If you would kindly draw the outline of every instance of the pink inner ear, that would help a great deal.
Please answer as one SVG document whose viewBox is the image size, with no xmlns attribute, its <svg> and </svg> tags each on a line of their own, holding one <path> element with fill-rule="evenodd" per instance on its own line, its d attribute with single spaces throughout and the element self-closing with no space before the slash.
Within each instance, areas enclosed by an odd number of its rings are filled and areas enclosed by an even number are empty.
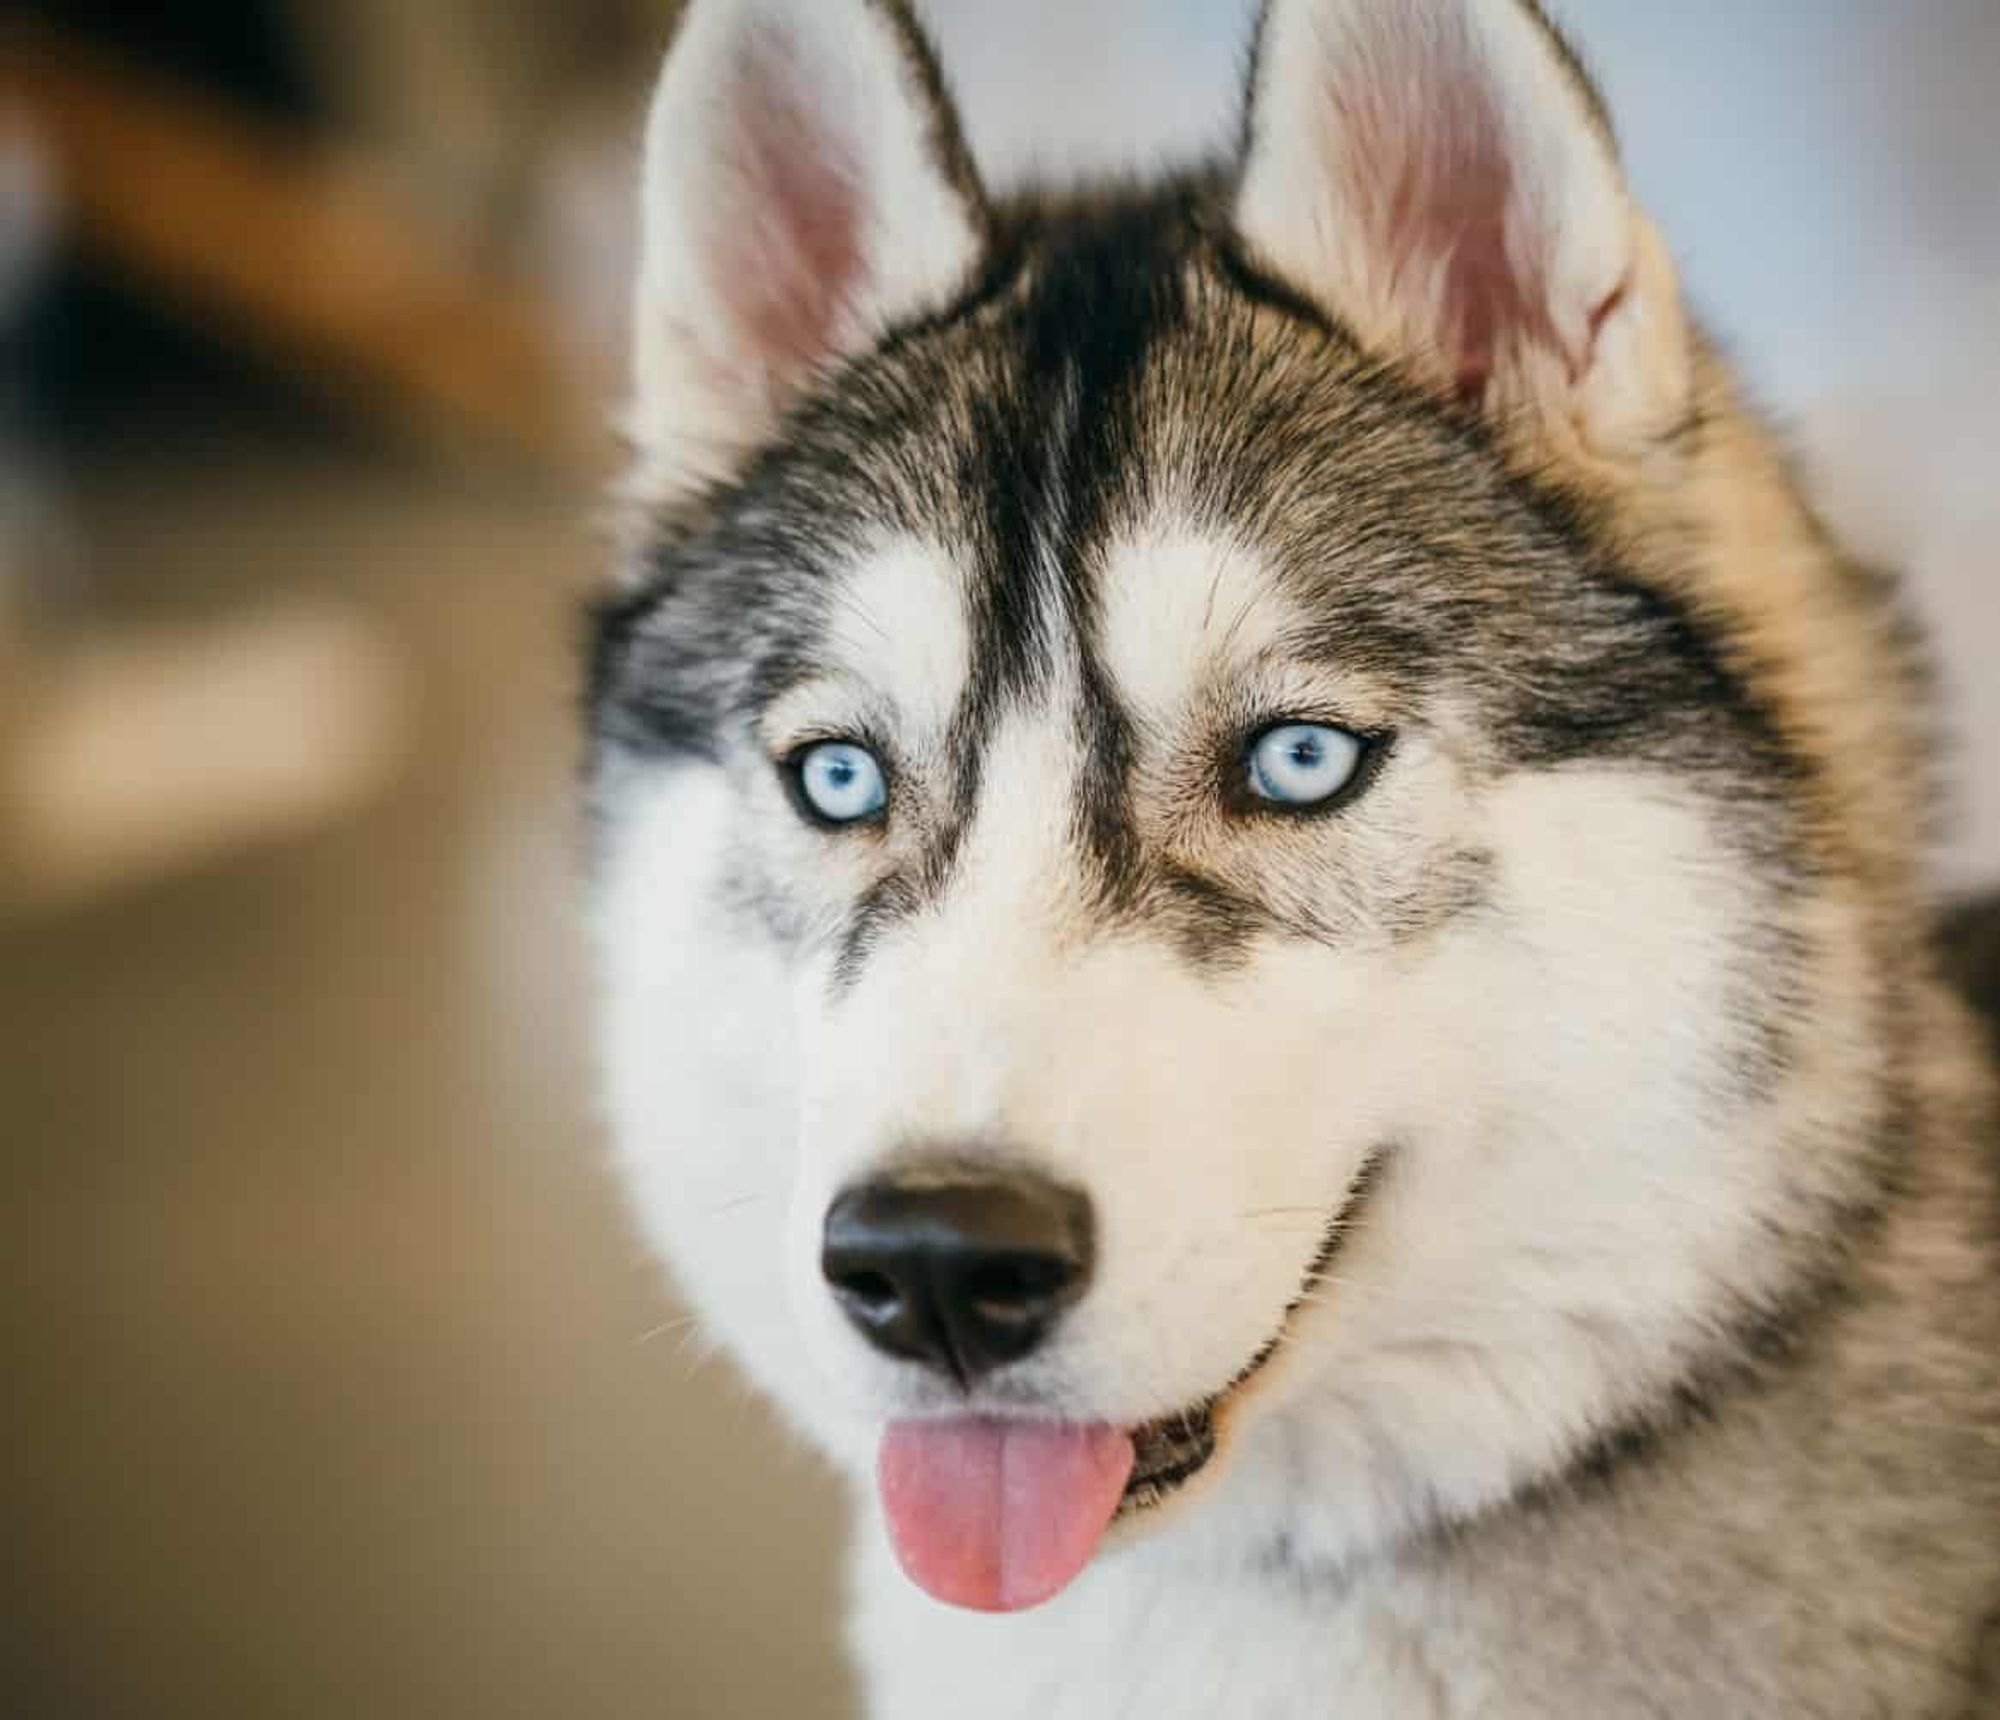
<svg viewBox="0 0 2000 1720">
<path fill-rule="evenodd" d="M 1482 71 L 1464 19 L 1445 20 L 1430 8 L 1428 23 L 1383 18 L 1384 35 L 1355 54 L 1357 64 L 1332 67 L 1326 158 L 1345 175 L 1346 203 L 1372 230 L 1354 237 L 1385 261 L 1389 289 L 1398 301 L 1436 319 L 1428 331 L 1466 397 L 1483 394 L 1503 347 L 1518 342 L 1560 347 L 1540 253 L 1552 237 L 1533 230 L 1540 213 L 1523 200 L 1501 95 Z"/>
<path fill-rule="evenodd" d="M 812 103 L 810 80 L 787 39 L 766 30 L 746 37 L 734 68 L 733 85 L 723 97 L 734 137 L 727 183 L 738 202 L 712 211 L 717 296 L 735 323 L 744 356 L 771 379 L 790 379 L 833 356 L 847 308 L 866 287 L 863 193 L 854 140 L 837 134 L 834 119 Z"/>
</svg>

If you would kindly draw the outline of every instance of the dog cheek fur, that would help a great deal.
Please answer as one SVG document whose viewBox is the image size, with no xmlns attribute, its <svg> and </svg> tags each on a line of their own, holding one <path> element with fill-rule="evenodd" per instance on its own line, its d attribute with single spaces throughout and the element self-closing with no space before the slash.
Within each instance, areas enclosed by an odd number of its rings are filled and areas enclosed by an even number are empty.
<svg viewBox="0 0 2000 1720">
<path fill-rule="evenodd" d="M 786 1287 L 785 1223 L 795 1177 L 799 1080 L 793 963 L 755 908 L 744 903 L 733 861 L 745 807 L 721 769 L 703 763 L 649 763 L 620 787 L 618 818 L 605 830 L 596 897 L 601 1091 L 620 1172 L 642 1229 L 696 1309 L 701 1343 L 729 1350 L 808 1438 L 835 1451 L 865 1442 L 867 1433 L 841 1417 L 803 1345 Z"/>
<path fill-rule="evenodd" d="M 1490 798 L 1484 833 L 1496 859 L 1493 899 L 1418 956 L 1375 1054 L 1415 1105 L 1404 1112 L 1396 1157 L 1364 1227 L 1340 1258 L 1338 1290 L 1300 1318 L 1218 1511 L 1307 1562 L 1338 1568 L 1379 1538 L 1497 1503 L 1601 1437 L 1662 1414 L 1684 1375 L 1730 1353 L 1737 1331 L 1788 1305 L 1802 1269 L 1874 1194 L 1865 1142 L 1881 1121 L 1882 1053 L 1872 1035 L 1874 998 L 1854 921 L 1832 906 L 1803 910 L 1792 960 L 1774 958 L 1750 932 L 1787 913 L 1732 854 L 1723 819 L 1672 780 L 1617 770 L 1570 770 L 1519 778 Z M 1779 1066 L 1747 1057 L 1806 985 L 1824 1003 Z"/>
</svg>

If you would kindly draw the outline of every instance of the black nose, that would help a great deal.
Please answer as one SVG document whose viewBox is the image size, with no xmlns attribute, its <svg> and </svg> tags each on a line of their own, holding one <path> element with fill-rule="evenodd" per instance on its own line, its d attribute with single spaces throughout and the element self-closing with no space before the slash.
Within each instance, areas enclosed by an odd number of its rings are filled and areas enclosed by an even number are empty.
<svg viewBox="0 0 2000 1720">
<path fill-rule="evenodd" d="M 1092 1214 L 1086 1197 L 1031 1173 L 920 1165 L 857 1187 L 833 1201 L 823 1231 L 822 1273 L 849 1319 L 879 1349 L 891 1356 L 925 1362 L 968 1384 L 1037 1348 L 1062 1312 L 1085 1293 L 1092 1266 Z"/>
</svg>

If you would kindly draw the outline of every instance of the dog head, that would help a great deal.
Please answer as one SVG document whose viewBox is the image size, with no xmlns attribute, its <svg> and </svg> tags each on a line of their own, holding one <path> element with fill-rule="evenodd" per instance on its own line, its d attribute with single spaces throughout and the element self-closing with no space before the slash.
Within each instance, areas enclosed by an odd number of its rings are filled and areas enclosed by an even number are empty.
<svg viewBox="0 0 2000 1720">
<path fill-rule="evenodd" d="M 996 204 L 979 186 L 930 53 L 902 7 L 870 0 L 697 0 L 667 64 L 648 139 L 630 579 L 602 609 L 592 691 L 607 1076 L 619 1145 L 642 1211 L 718 1335 L 829 1450 L 878 1476 L 904 1564 L 934 1594 L 981 1607 L 1041 1601 L 1076 1575 L 1106 1530 L 1253 1558 L 1276 1542 L 1330 1561 L 1546 1480 L 1734 1365 L 1803 1296 L 1872 1195 L 1881 902 L 1908 868 L 1885 830 L 1913 771 L 1893 700 L 1830 690 L 1889 682 L 1872 595 L 1837 568 L 1683 313 L 1665 252 L 1630 200 L 1600 102 L 1539 10 L 1515 0 L 1272 0 L 1261 27 L 1240 161 L 1145 192 Z"/>
</svg>

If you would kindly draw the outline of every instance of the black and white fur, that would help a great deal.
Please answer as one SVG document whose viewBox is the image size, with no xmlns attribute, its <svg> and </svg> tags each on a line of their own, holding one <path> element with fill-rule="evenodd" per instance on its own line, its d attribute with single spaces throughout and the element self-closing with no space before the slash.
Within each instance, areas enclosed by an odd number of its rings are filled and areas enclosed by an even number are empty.
<svg viewBox="0 0 2000 1720">
<path fill-rule="evenodd" d="M 668 62 L 649 133 L 627 581 L 601 612 L 591 697 L 607 1092 L 639 1210 L 713 1330 L 805 1434 L 863 1479 L 885 1420 L 965 1409 L 956 1386 L 864 1347 L 819 1279 L 819 1227 L 834 1195 L 916 1141 L 1028 1163 L 1088 1192 L 1101 1228 L 1097 1279 L 1051 1344 L 978 1388 L 981 1412 L 1140 1424 L 1213 1401 L 1221 1450 L 1191 1486 L 1121 1525 L 1082 1582 L 1043 1610 L 1001 1620 L 947 1612 L 905 1583 L 857 1486 L 856 1641 L 879 1716 L 1935 1716 L 1966 1720 L 2000 1701 L 1981 1636 L 2000 1604 L 2000 1307 L 1991 1101 L 1974 1037 L 1936 977 L 1918 878 L 1926 742 L 1889 591 L 1833 549 L 1681 303 L 1664 246 L 1630 201 L 1602 105 L 1540 10 L 1520 0 L 1272 0 L 1261 27 L 1240 159 L 1162 186 L 1002 204 L 981 190 L 928 47 L 892 0 L 696 0 Z M 1243 736 L 1299 712 L 1371 737 L 1367 781 L 1325 817 L 1283 817 L 1235 792 Z M 863 734 L 892 767 L 887 821 L 833 833 L 800 818 L 779 766 L 804 740 Z"/>
</svg>

